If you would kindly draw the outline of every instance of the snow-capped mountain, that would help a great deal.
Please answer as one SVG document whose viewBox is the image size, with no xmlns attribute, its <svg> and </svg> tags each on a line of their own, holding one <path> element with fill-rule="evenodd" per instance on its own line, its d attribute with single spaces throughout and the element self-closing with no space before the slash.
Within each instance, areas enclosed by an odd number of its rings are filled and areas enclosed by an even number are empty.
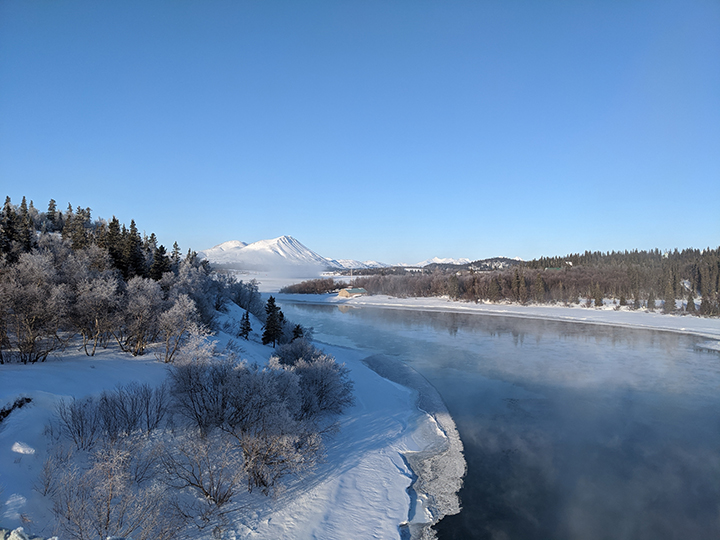
<svg viewBox="0 0 720 540">
<path fill-rule="evenodd" d="M 433 257 L 435 258 L 425 260 L 416 264 L 412 265 L 406 265 L 404 266 L 420 267 L 424 267 L 433 264 L 463 265 L 471 262 L 471 260 L 466 258 L 445 258 Z"/>
<path fill-rule="evenodd" d="M 328 260 L 340 265 L 340 268 L 347 269 L 359 269 L 382 268 L 387 268 L 392 266 L 381 262 L 370 260 L 362 262 L 357 260 L 347 259 L 342 259 L 334 260 L 330 259 Z"/>
<path fill-rule="evenodd" d="M 206 250 L 199 252 L 199 256 L 208 260 L 211 264 L 246 270 L 264 271 L 281 269 L 287 267 L 300 267 L 324 269 L 328 267 L 337 268 L 342 267 L 338 262 L 321 256 L 308 248 L 291 236 L 283 236 L 268 240 L 263 240 L 248 244 L 243 242 L 234 240 L 223 243 Z"/>
</svg>

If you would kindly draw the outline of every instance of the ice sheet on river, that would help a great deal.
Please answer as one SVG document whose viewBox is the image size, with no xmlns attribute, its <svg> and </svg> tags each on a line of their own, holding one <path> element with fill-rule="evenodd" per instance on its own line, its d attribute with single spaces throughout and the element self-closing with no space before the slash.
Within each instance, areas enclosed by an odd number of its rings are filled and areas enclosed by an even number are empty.
<svg viewBox="0 0 720 540">
<path fill-rule="evenodd" d="M 410 494 L 412 502 L 408 522 L 402 526 L 404 536 L 413 539 L 428 539 L 435 538 L 435 534 L 430 527 L 447 515 L 460 513 L 460 501 L 457 493 L 461 487 L 466 471 L 466 464 L 463 454 L 463 446 L 454 422 L 437 390 L 420 374 L 401 360 L 383 355 L 374 355 L 363 359 L 363 363 L 383 377 L 402 385 L 418 391 L 417 407 L 433 417 L 438 429 L 433 431 L 428 427 L 422 437 L 430 442 L 422 451 L 404 452 L 404 457 L 417 478 L 410 487 Z"/>
</svg>

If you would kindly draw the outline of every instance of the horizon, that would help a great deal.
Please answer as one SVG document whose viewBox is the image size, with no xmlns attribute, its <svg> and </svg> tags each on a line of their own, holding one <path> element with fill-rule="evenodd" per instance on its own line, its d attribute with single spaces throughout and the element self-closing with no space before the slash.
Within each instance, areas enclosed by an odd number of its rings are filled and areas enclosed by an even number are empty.
<svg viewBox="0 0 720 540">
<path fill-rule="evenodd" d="M 435 257 L 479 260 L 502 256 L 526 260 L 594 251 L 713 249 L 720 244 L 720 106 L 720 33 L 720 4 L 712 1 L 615 3 L 457 2 L 443 5 L 424 2 L 311 3 L 157 2 L 96 3 L 84 1 L 30 3 L 12 0 L 0 3 L 0 175 L 5 193 L 18 205 L 23 195 L 43 212 L 52 197 L 63 212 L 69 204 L 92 208 L 92 218 L 135 220 L 141 231 L 154 232 L 163 245 L 202 251 L 229 240 L 249 242 L 289 235 L 324 257 L 410 264 Z"/>
</svg>

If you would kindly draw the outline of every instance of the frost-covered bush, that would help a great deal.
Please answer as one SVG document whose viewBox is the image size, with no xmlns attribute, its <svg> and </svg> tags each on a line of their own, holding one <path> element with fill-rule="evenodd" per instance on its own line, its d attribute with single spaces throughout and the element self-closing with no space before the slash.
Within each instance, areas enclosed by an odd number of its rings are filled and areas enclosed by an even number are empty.
<svg viewBox="0 0 720 540">
<path fill-rule="evenodd" d="M 332 414 L 338 415 L 354 403 L 353 384 L 349 377 L 349 371 L 343 364 L 338 364 L 332 356 L 322 355 L 308 361 L 302 359 L 298 360 L 290 369 L 298 375 L 302 403 L 300 411 L 300 418 L 312 418 L 323 415 Z"/>
<path fill-rule="evenodd" d="M 155 474 L 147 474 L 147 470 L 158 463 L 157 453 L 142 451 L 153 442 L 143 439 L 123 438 L 114 442 L 106 441 L 87 456 L 87 464 L 83 467 L 76 462 L 67 462 L 53 469 L 56 475 L 51 493 L 52 507 L 63 537 L 79 540 L 130 536 L 137 540 L 162 539 L 171 540 L 184 525 L 185 519 L 177 510 L 178 506 L 174 493 L 165 485 L 154 479 Z"/>
<path fill-rule="evenodd" d="M 245 478 L 241 453 L 236 446 L 219 432 L 208 435 L 198 430 L 191 429 L 174 435 L 166 446 L 161 458 L 164 474 L 164 481 L 168 486 L 179 490 L 188 489 L 206 503 L 197 509 L 201 515 L 206 515 L 228 503 L 240 490 Z M 184 513 L 189 513 L 190 508 L 186 508 Z"/>
<path fill-rule="evenodd" d="M 216 437 L 218 432 L 232 443 L 242 458 L 242 465 L 250 491 L 257 488 L 267 495 L 279 489 L 281 479 L 288 475 L 312 468 L 322 455 L 322 441 L 315 424 L 309 421 L 311 415 L 303 412 L 304 400 L 300 376 L 291 370 L 283 369 L 275 360 L 269 368 L 261 369 L 257 365 L 235 364 L 229 361 L 198 361 L 176 365 L 171 374 L 171 389 L 177 413 L 205 438 Z M 326 398 L 312 402 L 318 410 L 317 402 L 326 403 Z"/>
<path fill-rule="evenodd" d="M 309 362 L 321 357 L 324 353 L 306 339 L 300 338 L 288 343 L 278 346 L 274 354 L 280 363 L 286 365 L 291 366 L 295 364 L 298 360 L 302 359 Z"/>
</svg>

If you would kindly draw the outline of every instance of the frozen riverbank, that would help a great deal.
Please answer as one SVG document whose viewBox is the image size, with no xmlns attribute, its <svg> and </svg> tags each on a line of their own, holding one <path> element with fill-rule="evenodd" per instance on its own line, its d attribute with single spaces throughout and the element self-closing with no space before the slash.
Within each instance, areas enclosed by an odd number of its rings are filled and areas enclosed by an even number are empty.
<svg viewBox="0 0 720 540">
<path fill-rule="evenodd" d="M 363 296 L 354 298 L 341 298 L 334 294 L 318 295 L 276 294 L 278 301 L 358 307 L 362 306 L 427 311 L 449 311 L 461 313 L 474 313 L 495 316 L 529 318 L 586 324 L 605 325 L 683 333 L 703 336 L 713 340 L 720 340 L 720 318 L 712 318 L 631 310 L 625 307 L 618 310 L 609 305 L 599 309 L 582 307 L 578 305 L 523 305 L 507 303 L 477 303 L 453 301 L 446 297 L 412 298 L 397 298 L 384 295 Z"/>
<path fill-rule="evenodd" d="M 407 523 L 401 527 L 411 539 L 426 539 L 435 538 L 435 533 L 429 528 L 447 515 L 457 514 L 460 510 L 460 502 L 457 494 L 462 485 L 462 480 L 466 471 L 466 464 L 463 455 L 463 446 L 454 422 L 436 389 L 421 375 L 402 361 L 382 355 L 374 355 L 361 361 L 384 378 L 413 389 L 418 393 L 417 404 L 418 408 L 432 417 L 435 423 L 426 425 L 419 434 L 427 443 L 421 450 L 404 452 L 404 457 L 415 475 L 415 480 L 409 489 L 411 505 Z"/>
</svg>

